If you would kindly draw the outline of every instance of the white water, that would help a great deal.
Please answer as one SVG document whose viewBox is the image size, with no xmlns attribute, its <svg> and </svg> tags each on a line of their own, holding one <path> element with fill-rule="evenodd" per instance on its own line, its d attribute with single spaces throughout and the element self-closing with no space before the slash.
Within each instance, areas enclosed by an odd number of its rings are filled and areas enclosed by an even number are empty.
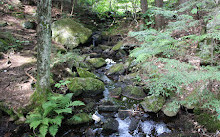
<svg viewBox="0 0 220 137">
<path fill-rule="evenodd" d="M 171 132 L 163 122 L 155 122 L 151 120 L 141 121 L 140 119 L 138 126 L 136 130 L 132 132 L 132 134 L 129 133 L 129 126 L 131 122 L 131 121 L 130 117 L 127 117 L 127 118 L 123 120 L 116 116 L 116 120 L 118 121 L 119 125 L 118 129 L 118 133 L 115 133 L 111 135 L 108 136 L 111 137 L 135 137 L 133 136 L 138 137 L 140 133 L 141 134 L 143 135 L 144 133 L 146 136 L 147 137 L 151 137 L 156 135 L 157 136 L 162 134 L 163 133 L 169 133 Z M 114 82 L 105 75 L 103 73 L 102 75 L 98 74 L 97 74 L 101 79 L 107 83 L 107 84 L 103 93 L 104 98 L 102 99 L 107 100 L 109 100 L 110 99 L 109 94 L 109 89 L 114 88 Z M 114 61 L 110 59 L 106 59 L 107 64 L 105 68 L 107 70 L 113 65 L 116 63 Z M 100 118 L 102 117 L 102 120 L 100 121 L 104 121 L 105 118 L 99 114 Z M 142 116 L 144 117 L 148 117 L 147 113 Z M 101 134 L 100 137 L 103 137 Z M 96 128 L 94 131 L 97 130 Z"/>
</svg>

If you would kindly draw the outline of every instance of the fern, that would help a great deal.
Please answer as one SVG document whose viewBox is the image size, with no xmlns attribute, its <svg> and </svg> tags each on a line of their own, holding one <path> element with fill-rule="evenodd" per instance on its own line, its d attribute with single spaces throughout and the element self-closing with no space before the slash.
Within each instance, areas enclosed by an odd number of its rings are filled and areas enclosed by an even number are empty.
<svg viewBox="0 0 220 137">
<path fill-rule="evenodd" d="M 64 95 L 51 95 L 48 97 L 48 101 L 42 104 L 43 105 L 39 108 L 36 108 L 35 111 L 31 112 L 27 117 L 26 123 L 29 123 L 31 128 L 34 130 L 38 128 L 39 128 L 39 136 L 45 137 L 47 134 L 49 132 L 51 136 L 55 136 L 58 131 L 58 129 L 61 125 L 62 121 L 64 118 L 63 114 L 71 114 L 73 109 L 71 108 L 75 106 L 80 106 L 85 105 L 84 103 L 80 101 L 75 101 L 73 102 L 71 101 L 73 94 L 71 93 Z"/>
</svg>

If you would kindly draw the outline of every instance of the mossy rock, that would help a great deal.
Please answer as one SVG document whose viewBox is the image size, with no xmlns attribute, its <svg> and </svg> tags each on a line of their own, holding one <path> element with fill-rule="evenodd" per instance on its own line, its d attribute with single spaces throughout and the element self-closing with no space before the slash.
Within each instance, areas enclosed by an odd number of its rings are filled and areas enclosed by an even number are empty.
<svg viewBox="0 0 220 137">
<path fill-rule="evenodd" d="M 4 102 L 0 102 L 0 111 L 6 113 L 8 115 L 9 115 L 12 120 L 17 120 L 18 118 L 18 116 L 14 113 L 13 109 L 8 107 Z"/>
<path fill-rule="evenodd" d="M 124 73 L 125 71 L 124 65 L 121 63 L 120 64 L 116 64 L 111 67 L 110 68 L 107 72 L 107 75 L 119 74 L 120 75 Z"/>
<path fill-rule="evenodd" d="M 92 34 L 92 32 L 90 29 L 86 28 L 81 24 L 77 22 L 72 19 L 68 18 L 64 18 L 66 19 L 61 19 L 57 21 L 55 21 L 52 25 L 52 39 L 57 42 L 63 45 L 65 45 L 68 49 L 72 49 L 76 47 L 80 44 L 82 44 L 86 43 Z"/>
<path fill-rule="evenodd" d="M 130 85 L 126 87 L 123 89 L 122 95 L 132 99 L 141 100 L 143 100 L 147 95 L 146 94 L 141 87 L 133 86 Z"/>
<path fill-rule="evenodd" d="M 217 117 L 207 112 L 206 112 L 200 111 L 202 112 L 197 113 L 199 112 L 195 113 L 196 114 L 198 115 L 195 115 L 196 121 L 202 125 L 206 126 L 205 127 L 208 131 L 209 132 L 217 132 L 215 131 L 220 130 L 220 122 L 217 118 Z"/>
<path fill-rule="evenodd" d="M 71 82 L 67 85 L 67 86 L 70 91 L 70 92 L 74 93 L 74 96 L 77 96 L 81 94 L 82 93 L 87 96 L 95 96 L 102 93 L 103 92 L 105 88 L 104 87 L 104 83 L 101 81 L 100 80 L 89 77 L 87 78 L 81 78 L 78 77 L 74 78 L 70 79 L 72 78 L 67 79 Z"/>
<path fill-rule="evenodd" d="M 122 88 L 120 87 L 116 88 L 114 88 L 114 89 L 110 91 L 110 95 L 115 98 L 116 98 L 120 97 L 122 92 Z"/>
<path fill-rule="evenodd" d="M 77 114 L 76 114 L 71 118 L 67 120 L 67 124 L 70 125 L 76 125 L 81 124 L 88 123 L 92 121 L 92 119 L 90 115 L 86 113 L 79 113 Z"/>
<path fill-rule="evenodd" d="M 87 62 L 93 66 L 95 68 L 99 68 L 105 65 L 106 65 L 106 61 L 102 58 L 90 58 L 92 59 L 88 59 Z"/>
<path fill-rule="evenodd" d="M 99 77 L 92 73 L 87 70 L 88 69 L 82 68 L 77 68 L 77 71 L 80 77 L 84 78 L 91 77 L 92 78 L 99 79 Z"/>
<path fill-rule="evenodd" d="M 179 104 L 174 100 L 170 100 L 166 102 L 162 109 L 163 113 L 167 116 L 169 117 L 173 117 L 176 116 L 180 109 L 180 104 Z"/>
<path fill-rule="evenodd" d="M 119 41 L 116 45 L 112 47 L 113 52 L 114 51 L 118 51 L 117 50 L 121 49 L 121 48 L 123 45 L 123 41 Z"/>
<path fill-rule="evenodd" d="M 145 100 L 140 103 L 143 108 L 145 112 L 152 112 L 156 113 L 160 110 L 161 110 L 165 102 L 165 99 L 163 98 L 165 97 L 152 95 L 150 96 L 144 98 L 144 99 Z"/>
</svg>

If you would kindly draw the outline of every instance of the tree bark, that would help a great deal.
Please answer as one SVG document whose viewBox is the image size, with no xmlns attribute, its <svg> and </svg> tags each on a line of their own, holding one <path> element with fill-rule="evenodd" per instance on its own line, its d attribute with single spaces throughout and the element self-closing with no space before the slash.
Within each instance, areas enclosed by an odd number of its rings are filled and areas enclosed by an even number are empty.
<svg viewBox="0 0 220 137">
<path fill-rule="evenodd" d="M 51 0 L 39 0 L 38 3 L 37 11 L 38 13 L 38 20 L 37 39 L 37 44 L 38 48 L 37 49 L 37 88 L 34 97 L 36 100 L 34 101 L 41 101 L 46 99 L 47 95 L 47 94 L 50 90 L 50 63 L 51 43 L 51 38 L 52 34 L 51 29 L 51 10 L 52 4 Z"/>
<path fill-rule="evenodd" d="M 148 5 L 147 0 L 141 0 L 141 5 L 142 13 L 144 14 L 148 9 Z"/>
<path fill-rule="evenodd" d="M 164 17 L 160 15 L 156 15 L 155 18 L 155 28 L 157 29 L 159 29 L 163 28 L 165 24 Z M 162 8 L 163 6 L 163 0 L 155 0 L 155 5 L 158 7 Z"/>
</svg>

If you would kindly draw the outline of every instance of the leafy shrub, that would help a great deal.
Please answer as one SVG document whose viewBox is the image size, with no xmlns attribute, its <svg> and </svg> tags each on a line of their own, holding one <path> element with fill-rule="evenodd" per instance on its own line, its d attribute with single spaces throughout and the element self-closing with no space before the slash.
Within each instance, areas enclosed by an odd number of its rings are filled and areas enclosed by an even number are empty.
<svg viewBox="0 0 220 137">
<path fill-rule="evenodd" d="M 71 93 L 64 95 L 51 95 L 49 96 L 47 101 L 44 103 L 38 108 L 36 108 L 32 113 L 31 111 L 27 117 L 26 123 L 28 123 L 33 130 L 38 129 L 39 131 L 39 135 L 37 136 L 44 137 L 48 134 L 46 133 L 50 133 L 51 136 L 55 136 L 58 131 L 58 129 L 61 125 L 62 121 L 64 118 L 64 114 L 71 114 L 73 110 L 73 108 L 72 107 L 85 105 L 83 102 L 79 101 L 71 101 L 73 94 Z"/>
</svg>

